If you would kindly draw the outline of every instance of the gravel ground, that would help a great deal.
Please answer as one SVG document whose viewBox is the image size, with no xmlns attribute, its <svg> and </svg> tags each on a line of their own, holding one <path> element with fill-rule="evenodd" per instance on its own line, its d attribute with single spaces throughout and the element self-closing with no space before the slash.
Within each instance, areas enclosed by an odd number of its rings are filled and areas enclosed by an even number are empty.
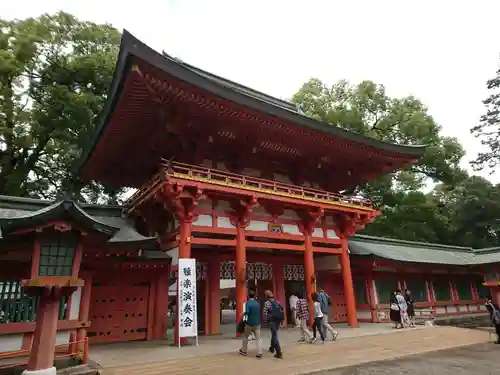
<svg viewBox="0 0 500 375">
<path fill-rule="evenodd" d="M 475 374 L 479 375 L 496 374 L 500 374 L 500 345 L 489 343 L 447 350 L 420 355 L 410 356 L 395 360 L 376 362 L 355 366 L 327 371 L 314 372 L 314 375 L 385 375 L 408 374 L 443 375 L 468 375 Z"/>
</svg>

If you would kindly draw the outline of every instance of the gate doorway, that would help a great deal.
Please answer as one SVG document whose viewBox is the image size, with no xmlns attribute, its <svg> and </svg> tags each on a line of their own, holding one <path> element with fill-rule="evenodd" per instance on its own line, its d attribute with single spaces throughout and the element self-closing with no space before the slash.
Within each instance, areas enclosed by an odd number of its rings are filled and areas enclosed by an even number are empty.
<svg viewBox="0 0 500 375">
<path fill-rule="evenodd" d="M 111 277 L 103 275 L 100 278 L 96 277 L 92 284 L 90 309 L 89 313 L 91 325 L 88 331 L 89 343 L 98 343 L 124 341 L 145 340 L 147 336 L 149 296 L 151 285 L 151 281 L 148 275 L 130 277 L 130 275 L 117 276 Z"/>
</svg>

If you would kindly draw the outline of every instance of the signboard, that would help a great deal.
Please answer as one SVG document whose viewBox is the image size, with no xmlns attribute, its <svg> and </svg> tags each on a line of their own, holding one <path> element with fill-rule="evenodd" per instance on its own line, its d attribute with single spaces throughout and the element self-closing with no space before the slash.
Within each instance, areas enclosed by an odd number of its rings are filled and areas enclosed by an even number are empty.
<svg viewBox="0 0 500 375">
<path fill-rule="evenodd" d="M 178 262 L 178 304 L 177 304 L 179 311 L 178 317 L 179 321 L 179 337 L 194 337 L 198 338 L 197 315 L 196 282 L 196 260 L 191 258 L 180 258 Z"/>
</svg>

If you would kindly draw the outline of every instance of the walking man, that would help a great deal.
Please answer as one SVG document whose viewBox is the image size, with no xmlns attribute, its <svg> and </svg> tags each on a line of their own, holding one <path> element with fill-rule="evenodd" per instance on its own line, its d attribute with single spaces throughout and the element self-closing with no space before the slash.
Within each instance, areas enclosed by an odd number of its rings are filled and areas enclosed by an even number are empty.
<svg viewBox="0 0 500 375">
<path fill-rule="evenodd" d="M 243 336 L 242 347 L 239 351 L 239 355 L 245 356 L 247 355 L 249 336 L 252 334 L 254 334 L 257 350 L 256 358 L 259 359 L 262 357 L 262 345 L 260 335 L 261 326 L 260 315 L 260 305 L 256 298 L 256 289 L 250 289 L 248 293 L 248 300 L 245 305 L 244 315 L 243 318 L 245 322 L 245 326 Z"/>
<path fill-rule="evenodd" d="M 294 293 L 293 292 L 289 299 L 289 305 L 291 310 L 292 318 L 292 322 L 296 328 L 300 326 L 300 324 L 297 317 L 297 304 L 298 298 L 296 294 Z"/>
<path fill-rule="evenodd" d="M 283 354 L 280 346 L 278 334 L 280 326 L 284 319 L 284 311 L 282 307 L 279 302 L 274 298 L 273 293 L 269 290 L 265 290 L 266 301 L 264 307 L 264 319 L 267 323 L 271 332 L 271 344 L 269 348 L 269 352 L 274 353 L 274 358 L 283 359 Z"/>
<path fill-rule="evenodd" d="M 297 307 L 297 317 L 300 323 L 301 338 L 300 338 L 299 342 L 305 342 L 307 341 L 312 342 L 313 338 L 313 334 L 311 332 L 308 328 L 309 316 L 308 302 L 305 297 L 302 291 L 298 296 Z"/>
<path fill-rule="evenodd" d="M 323 313 L 323 332 L 327 333 L 328 332 L 332 334 L 333 340 L 336 340 L 338 336 L 338 332 L 329 324 L 329 316 L 331 312 L 331 306 L 332 304 L 330 296 L 325 292 L 323 288 L 320 288 L 318 295 L 318 297 L 322 313 Z"/>
</svg>

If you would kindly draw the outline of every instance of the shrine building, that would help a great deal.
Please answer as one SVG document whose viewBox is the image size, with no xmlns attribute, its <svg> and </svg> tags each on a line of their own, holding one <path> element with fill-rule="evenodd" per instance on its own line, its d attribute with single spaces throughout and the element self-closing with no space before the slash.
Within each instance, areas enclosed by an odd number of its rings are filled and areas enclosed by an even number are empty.
<svg viewBox="0 0 500 375">
<path fill-rule="evenodd" d="M 484 299 L 491 289 L 497 295 L 500 253 L 498 249 L 479 250 L 355 235 L 379 215 L 368 197 L 352 197 L 341 192 L 419 161 L 426 147 L 391 144 L 356 134 L 305 116 L 294 105 L 214 75 L 165 54 L 159 54 L 125 31 L 101 124 L 95 133 L 92 146 L 83 156 L 78 176 L 85 181 L 96 181 L 111 187 L 137 189 L 122 207 L 81 204 L 68 200 L 55 202 L 0 196 L 0 277 L 0 351 L 14 353 L 32 348 L 28 369 L 34 372 L 52 366 L 54 346 L 87 339 L 90 344 L 117 341 L 164 339 L 168 323 L 169 288 L 176 280 L 178 258 L 195 258 L 197 263 L 198 329 L 205 335 L 220 334 L 221 280 L 235 280 L 236 317 L 241 316 L 248 285 L 255 285 L 262 300 L 265 288 L 273 290 L 276 298 L 288 307 L 288 296 L 302 289 L 309 295 L 322 286 L 333 300 L 331 320 L 357 327 L 359 322 L 387 322 L 390 294 L 396 287 L 412 289 L 418 309 L 430 309 L 438 316 L 484 313 Z"/>
</svg>

